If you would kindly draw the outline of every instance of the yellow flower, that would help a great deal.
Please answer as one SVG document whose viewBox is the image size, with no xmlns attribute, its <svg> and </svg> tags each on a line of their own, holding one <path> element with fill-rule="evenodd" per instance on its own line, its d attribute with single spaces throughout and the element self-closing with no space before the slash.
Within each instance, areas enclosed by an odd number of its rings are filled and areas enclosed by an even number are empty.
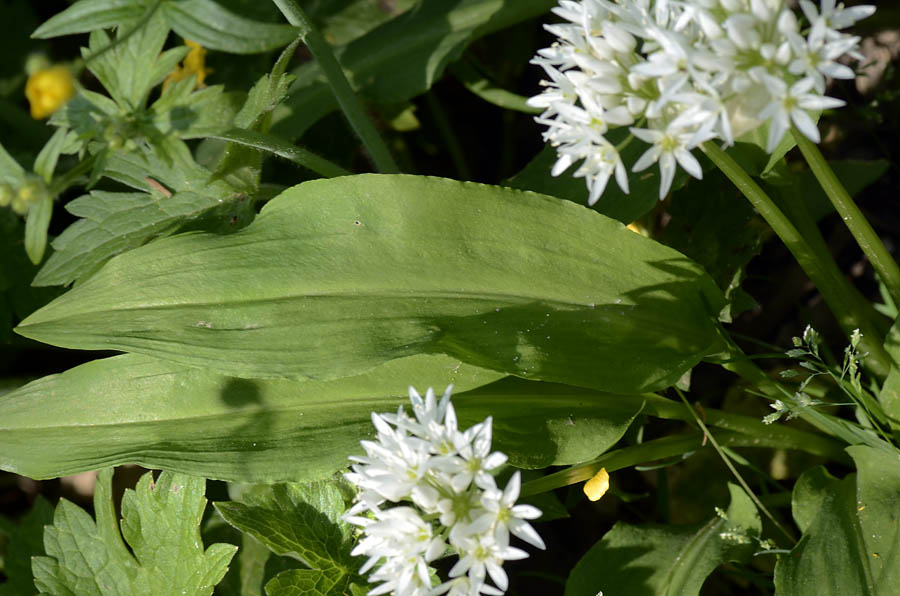
<svg viewBox="0 0 900 596">
<path fill-rule="evenodd" d="M 586 482 L 583 488 L 583 491 L 590 501 L 597 501 L 606 493 L 609 487 L 609 476 L 604 467 L 591 478 L 591 479 Z"/>
<path fill-rule="evenodd" d="M 75 95 L 74 77 L 68 67 L 57 65 L 37 70 L 29 76 L 25 88 L 25 94 L 30 104 L 30 111 L 33 119 L 43 119 L 56 111 Z"/>
<path fill-rule="evenodd" d="M 167 76 L 163 82 L 163 91 L 172 83 L 183 80 L 196 75 L 196 84 L 198 88 L 205 87 L 205 77 L 213 71 L 205 66 L 205 62 L 206 50 L 199 44 L 190 40 L 185 39 L 185 45 L 190 48 L 181 65 L 176 65 L 171 73 Z"/>
</svg>

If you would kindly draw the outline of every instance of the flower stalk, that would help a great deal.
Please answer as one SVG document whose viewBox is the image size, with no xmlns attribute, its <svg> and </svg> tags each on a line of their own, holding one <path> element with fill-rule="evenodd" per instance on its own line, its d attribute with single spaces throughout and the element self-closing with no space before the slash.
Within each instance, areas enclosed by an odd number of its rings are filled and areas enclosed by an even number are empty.
<svg viewBox="0 0 900 596">
<path fill-rule="evenodd" d="M 367 115 L 361 102 L 351 87 L 340 65 L 330 47 L 320 32 L 295 0 L 272 0 L 290 23 L 300 29 L 302 38 L 324 73 L 339 105 L 352 128 L 368 151 L 380 173 L 400 173 L 399 169 L 387 146 L 371 120 Z"/>
<path fill-rule="evenodd" d="M 900 268 L 859 208 L 839 180 L 817 146 L 796 131 L 792 131 L 795 141 L 813 173 L 834 207 L 883 282 L 895 303 L 900 303 Z"/>
<path fill-rule="evenodd" d="M 892 361 L 879 340 L 881 336 L 872 322 L 862 316 L 854 290 L 842 273 L 830 254 L 814 250 L 789 219 L 743 168 L 713 142 L 706 142 L 700 147 L 710 159 L 742 193 L 781 239 L 819 290 L 848 338 L 857 329 L 863 333 L 863 350 L 869 353 L 866 363 L 869 369 L 877 376 L 884 378 L 889 371 Z"/>
</svg>

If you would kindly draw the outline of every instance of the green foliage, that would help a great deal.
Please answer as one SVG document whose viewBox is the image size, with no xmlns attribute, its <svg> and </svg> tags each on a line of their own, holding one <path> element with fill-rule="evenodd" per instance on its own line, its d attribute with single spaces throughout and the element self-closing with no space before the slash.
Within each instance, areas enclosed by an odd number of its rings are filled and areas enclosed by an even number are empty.
<svg viewBox="0 0 900 596">
<path fill-rule="evenodd" d="M 459 57 L 467 45 L 483 36 L 546 12 L 555 4 L 555 0 L 454 0 L 449 6 L 442 2 L 420 2 L 411 10 L 334 50 L 355 90 L 372 102 L 389 104 L 401 102 L 424 92 L 439 78 L 448 64 Z M 335 98 L 316 63 L 308 63 L 293 70 L 298 82 L 286 104 L 290 114 L 276 122 L 276 131 L 287 137 L 296 138 L 322 117 L 338 107 Z"/>
<path fill-rule="evenodd" d="M 0 569 L 6 577 L 6 581 L 0 584 L 0 596 L 32 596 L 35 589 L 31 571 L 32 557 L 44 554 L 43 540 L 44 526 L 51 523 L 53 519 L 53 508 L 44 497 L 39 496 L 28 513 L 14 523 L 0 516 Z M 5 536 L 6 540 L 1 539 Z"/>
<path fill-rule="evenodd" d="M 707 576 L 721 564 L 730 561 L 748 561 L 756 549 L 762 527 L 758 512 L 749 497 L 737 486 L 729 484 L 731 502 L 726 512 L 720 512 L 706 523 L 688 526 L 662 526 L 658 525 L 636 526 L 619 522 L 586 554 L 573 569 L 566 583 L 566 596 L 602 593 L 626 596 L 694 596 L 698 594 Z"/>
<path fill-rule="evenodd" d="M 265 585 L 267 596 L 285 596 L 293 594 L 330 595 L 343 595 L 352 581 L 365 582 L 355 574 L 359 564 L 349 554 L 352 548 L 351 527 L 340 518 L 346 510 L 343 493 L 332 480 L 307 484 L 277 484 L 261 494 L 252 492 L 241 502 L 232 501 L 215 503 L 215 507 L 230 524 L 252 536 L 276 554 L 290 556 L 302 562 L 309 569 L 297 569 L 281 572 Z"/>
<path fill-rule="evenodd" d="M 359 440 L 370 435 L 372 411 L 392 411 L 403 401 L 409 384 L 420 387 L 454 383 L 460 392 L 494 381 L 499 375 L 440 356 L 419 356 L 398 360 L 365 373 L 335 381 L 244 380 L 137 355 L 128 355 L 84 364 L 60 375 L 42 378 L 0 399 L 0 466 L 36 478 L 48 478 L 94 469 L 100 465 L 132 462 L 214 478 L 250 482 L 322 479 L 346 465 L 346 457 L 359 449 Z"/>
<path fill-rule="evenodd" d="M 842 481 L 832 477 L 823 468 L 814 468 L 806 472 L 798 481 L 793 494 L 793 510 L 796 522 L 803 531 L 802 539 L 789 553 L 779 558 L 775 571 L 775 585 L 779 595 L 788 596 L 815 593 L 826 596 L 842 594 L 891 594 L 900 580 L 900 528 L 897 523 L 897 502 L 900 497 L 900 468 L 896 452 L 888 453 L 865 446 L 855 446 L 847 449 L 857 465 L 857 473 L 847 475 Z"/>
<path fill-rule="evenodd" d="M 165 239 L 121 256 L 84 283 L 26 319 L 16 330 L 25 336 L 56 345 L 86 349 L 118 349 L 148 354 L 241 377 L 339 378 L 393 359 L 420 353 L 444 353 L 482 367 L 533 378 L 584 385 L 613 392 L 638 392 L 668 386 L 718 345 L 715 317 L 723 301 L 713 283 L 696 265 L 675 251 L 632 233 L 619 224 L 583 208 L 553 198 L 446 180 L 398 176 L 357 176 L 307 182 L 271 201 L 249 228 L 228 237 L 198 234 Z M 197 278 L 195 268 L 217 273 Z M 453 235 L 444 233 L 452 221 Z"/>
<path fill-rule="evenodd" d="M 263 52 L 287 45 L 297 36 L 297 29 L 288 26 L 258 22 L 240 16 L 211 0 L 79 0 L 67 9 L 47 21 L 33 33 L 33 37 L 48 38 L 76 33 L 91 32 L 115 26 L 141 30 L 146 21 L 164 22 L 181 36 L 195 41 L 208 48 L 242 54 Z"/>
<path fill-rule="evenodd" d="M 34 558 L 32 562 L 36 585 L 42 593 L 61 595 L 75 594 L 82 595 L 180 593 L 194 595 L 212 594 L 214 586 L 222 579 L 236 550 L 231 544 L 213 544 L 204 551 L 199 537 L 199 522 L 206 504 L 203 479 L 163 472 L 155 483 L 150 472 L 144 475 L 134 490 L 126 491 L 122 501 L 121 536 L 116 521 L 111 492 L 112 469 L 106 468 L 99 476 L 94 499 L 96 522 L 83 510 L 63 499 L 55 511 L 53 524 L 44 530 L 44 544 L 48 556 Z"/>
</svg>

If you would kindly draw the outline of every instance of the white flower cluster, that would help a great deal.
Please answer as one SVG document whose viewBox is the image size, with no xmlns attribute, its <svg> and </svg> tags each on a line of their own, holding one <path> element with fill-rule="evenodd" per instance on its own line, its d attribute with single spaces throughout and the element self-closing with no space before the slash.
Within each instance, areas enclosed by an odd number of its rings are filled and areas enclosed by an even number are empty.
<svg viewBox="0 0 900 596">
<path fill-rule="evenodd" d="M 532 63 L 542 66 L 550 78 L 543 93 L 528 100 L 531 105 L 546 110 L 535 120 L 548 127 L 543 137 L 556 148 L 559 156 L 551 174 L 558 175 L 580 160 L 575 176 L 586 178 L 590 205 L 598 200 L 613 173 L 623 192 L 628 192 L 628 175 L 619 153 L 634 137 L 652 145 L 631 167 L 637 173 L 659 162 L 661 200 L 668 193 L 678 164 L 693 177 L 702 178 L 702 170 L 690 151 L 709 139 L 718 139 L 728 145 L 744 133 L 768 122 L 767 152 L 773 151 L 792 124 L 807 138 L 819 143 L 819 134 L 811 112 L 842 106 L 844 102 L 824 95 L 826 77 L 853 79 L 854 71 L 837 60 L 846 55 L 858 59 L 858 38 L 839 31 L 872 14 L 875 6 L 863 5 L 846 8 L 832 0 L 822 0 L 818 7 L 810 0 L 800 0 L 803 24 L 783 0 L 562 0 L 553 11 L 566 22 L 545 27 L 560 40 L 539 52 Z M 617 147 L 607 139 L 608 130 L 628 125 L 631 134 Z"/>
<path fill-rule="evenodd" d="M 377 565 L 377 569 L 367 578 L 373 583 L 384 582 L 368 593 L 372 595 L 392 593 L 398 596 L 431 596 L 445 593 L 454 596 L 502 595 L 508 586 L 508 578 L 502 567 L 504 561 L 526 558 L 528 553 L 509 545 L 510 533 L 539 548 L 544 548 L 543 540 L 526 520 L 538 518 L 542 512 L 530 505 L 515 505 L 520 489 L 520 473 L 514 474 L 503 491 L 498 488 L 492 475 L 507 459 L 503 453 L 491 451 L 492 423 L 491 418 L 464 431 L 459 430 L 448 387 L 439 403 L 430 387 L 424 399 L 411 387 L 409 392 L 415 418 L 405 413 L 401 405 L 396 414 L 371 414 L 378 440 L 361 442 L 367 455 L 349 458 L 356 462 L 346 477 L 360 489 L 358 501 L 345 515 L 347 522 L 361 527 L 364 535 L 351 554 L 369 557 L 360 572 L 364 574 Z M 460 557 L 449 572 L 450 580 L 432 588 L 430 564 L 449 551 Z M 485 582 L 488 575 L 495 585 Z"/>
</svg>

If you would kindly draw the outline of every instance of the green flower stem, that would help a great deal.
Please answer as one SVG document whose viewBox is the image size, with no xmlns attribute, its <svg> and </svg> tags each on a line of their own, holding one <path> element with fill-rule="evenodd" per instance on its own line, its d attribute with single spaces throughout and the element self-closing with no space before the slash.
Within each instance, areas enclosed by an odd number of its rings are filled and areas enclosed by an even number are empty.
<svg viewBox="0 0 900 596">
<path fill-rule="evenodd" d="M 725 452 L 730 450 L 721 446 L 697 413 L 695 409 L 691 407 L 682 391 L 676 387 L 675 390 L 678 394 L 686 409 L 690 412 L 696 423 L 701 429 L 726 466 L 744 490 L 748 496 L 757 506 L 789 540 L 796 544 L 797 540 L 793 535 L 768 509 L 759 499 L 740 473 L 735 467 L 730 456 Z"/>
<path fill-rule="evenodd" d="M 793 129 L 793 137 L 819 183 L 849 230 L 885 285 L 890 295 L 896 303 L 900 302 L 900 268 L 835 174 L 823 156 L 817 145 Z"/>
<path fill-rule="evenodd" d="M 702 414 L 706 424 L 723 430 L 715 435 L 720 446 L 733 447 L 761 447 L 794 449 L 849 464 L 850 460 L 844 449 L 844 444 L 828 437 L 781 424 L 766 425 L 755 418 L 733 414 L 713 409 L 705 409 Z M 688 435 L 674 435 L 606 453 L 596 459 L 523 484 L 522 494 L 536 494 L 588 480 L 603 467 L 609 472 L 628 467 L 680 456 L 697 450 L 705 446 L 702 432 Z M 643 402 L 642 413 L 661 418 L 694 422 L 695 418 L 682 404 L 655 394 L 617 396 L 617 399 L 630 399 Z"/>
<path fill-rule="evenodd" d="M 847 460 L 843 444 L 829 437 L 788 426 L 766 424 L 756 418 L 734 414 L 711 408 L 703 410 L 703 417 L 706 424 L 723 430 L 738 432 L 745 435 L 759 437 L 768 442 L 779 444 L 785 448 L 800 450 L 834 460 Z M 682 404 L 654 394 L 645 394 L 637 397 L 645 399 L 642 413 L 661 418 L 688 421 L 695 420 L 690 412 L 685 410 Z"/>
<path fill-rule="evenodd" d="M 48 190 L 51 196 L 55 198 L 76 184 L 89 172 L 93 169 L 96 161 L 96 155 L 92 155 L 81 161 L 72 168 L 59 176 L 54 177 L 48 186 Z"/>
<path fill-rule="evenodd" d="M 801 233 L 743 168 L 713 142 L 706 142 L 700 147 L 713 162 L 736 186 L 778 235 L 819 290 L 847 336 L 858 328 L 863 335 L 861 350 L 869 354 L 866 360 L 867 368 L 878 377 L 885 378 L 890 369 L 891 359 L 882 346 L 882 338 L 872 322 L 863 317 L 854 289 L 840 271 L 830 253 L 814 250 Z"/>
<path fill-rule="evenodd" d="M 300 28 L 302 38 L 324 73 L 335 96 L 345 116 L 353 129 L 369 152 L 379 171 L 383 173 L 399 173 L 399 169 L 382 138 L 366 114 L 362 104 L 352 89 L 341 67 L 324 38 L 295 0 L 273 0 L 274 4 L 280 9 L 290 24 Z"/>
<path fill-rule="evenodd" d="M 709 446 L 704 440 L 705 435 L 699 431 L 684 435 L 673 435 L 606 453 L 591 461 L 576 465 L 564 470 L 524 483 L 521 490 L 521 496 L 537 494 L 589 480 L 603 467 L 610 473 L 620 469 L 661 460 L 683 456 Z M 788 447 L 777 439 L 753 436 L 735 432 L 724 431 L 716 434 L 718 445 L 728 447 L 758 447 L 781 448 Z"/>
</svg>

